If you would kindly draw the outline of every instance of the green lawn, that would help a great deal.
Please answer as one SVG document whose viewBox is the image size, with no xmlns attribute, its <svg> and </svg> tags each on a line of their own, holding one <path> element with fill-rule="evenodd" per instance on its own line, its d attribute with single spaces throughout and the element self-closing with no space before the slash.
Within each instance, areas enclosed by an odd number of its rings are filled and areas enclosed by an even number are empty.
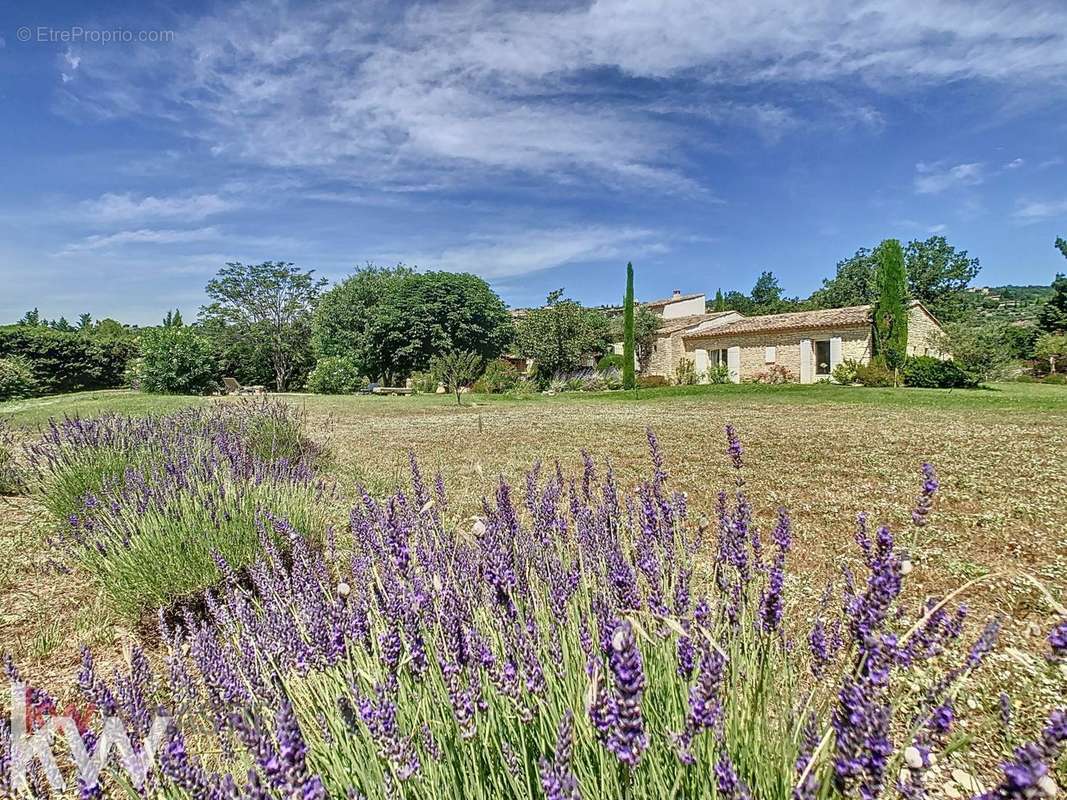
<svg viewBox="0 0 1067 800">
<path fill-rule="evenodd" d="M 630 404 L 663 403 L 682 399 L 727 405 L 766 404 L 803 405 L 828 404 L 860 405 L 894 409 L 916 408 L 992 412 L 1042 412 L 1067 413 L 1067 387 L 1024 383 L 1005 383 L 974 390 L 952 390 L 843 387 L 829 384 L 773 386 L 742 384 L 667 387 L 628 392 L 567 393 L 559 395 L 465 395 L 463 409 L 457 409 L 453 395 L 422 395 L 410 397 L 338 396 L 291 394 L 281 395 L 313 412 L 383 416 L 454 411 L 469 412 L 502 405 L 594 403 Z M 36 428 L 52 417 L 97 415 L 108 412 L 136 415 L 166 412 L 185 405 L 207 402 L 210 398 L 140 394 L 122 389 L 61 395 L 0 403 L 0 418 L 17 427 Z"/>
</svg>

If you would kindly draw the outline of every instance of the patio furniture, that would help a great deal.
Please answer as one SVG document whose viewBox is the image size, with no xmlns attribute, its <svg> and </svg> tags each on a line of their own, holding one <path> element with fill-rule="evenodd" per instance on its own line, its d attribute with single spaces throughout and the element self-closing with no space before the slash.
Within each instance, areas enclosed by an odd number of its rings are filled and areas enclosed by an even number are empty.
<svg viewBox="0 0 1067 800">
<path fill-rule="evenodd" d="M 261 385 L 255 385 L 243 386 L 234 377 L 224 377 L 223 381 L 227 394 L 231 395 L 246 394 L 262 394 L 266 393 L 266 387 Z"/>
</svg>

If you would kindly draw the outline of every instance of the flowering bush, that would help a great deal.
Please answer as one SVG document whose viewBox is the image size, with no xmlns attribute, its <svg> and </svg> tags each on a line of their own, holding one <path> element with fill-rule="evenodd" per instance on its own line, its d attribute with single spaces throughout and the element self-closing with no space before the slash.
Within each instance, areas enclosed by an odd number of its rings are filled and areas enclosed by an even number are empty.
<svg viewBox="0 0 1067 800">
<path fill-rule="evenodd" d="M 29 362 L 21 356 L 9 356 L 0 358 L 0 401 L 12 399 L 20 399 L 32 396 L 38 392 L 37 382 Z"/>
<path fill-rule="evenodd" d="M 286 405 L 269 401 L 218 404 L 206 409 L 187 409 L 165 416 L 140 420 L 110 415 L 94 420 L 69 419 L 52 423 L 44 438 L 29 449 L 46 505 L 64 526 L 57 542 L 105 588 L 119 610 L 132 618 L 213 586 L 221 579 L 217 559 L 222 556 L 232 568 L 241 568 L 258 558 L 265 531 L 286 551 L 292 546 L 274 522 L 274 514 L 282 514 L 308 536 L 321 538 L 324 521 L 323 501 L 328 491 L 314 470 L 323 452 L 300 435 L 300 419 Z"/>
<path fill-rule="evenodd" d="M 787 368 L 779 364 L 773 364 L 766 369 L 756 373 L 751 377 L 751 382 L 759 384 L 767 384 L 776 385 L 797 382 L 797 376 Z"/>
<path fill-rule="evenodd" d="M 324 356 L 317 361 L 307 378 L 307 387 L 310 392 L 322 394 L 351 394 L 365 388 L 369 383 L 366 377 L 360 375 L 359 369 L 355 359 L 349 356 Z"/>
<path fill-rule="evenodd" d="M 22 471 L 16 459 L 16 440 L 4 421 L 0 419 L 0 495 L 10 495 L 17 494 L 23 487 Z"/>
<path fill-rule="evenodd" d="M 165 797 L 652 798 L 921 797 L 926 770 L 952 734 L 955 694 L 994 645 L 1000 623 L 993 619 L 962 649 L 967 610 L 933 598 L 910 614 L 901 599 L 910 566 L 888 529 L 859 516 L 855 536 L 865 574 L 844 573 L 825 590 L 814 621 L 797 616 L 787 564 L 794 543 L 791 517 L 781 509 L 769 537 L 757 525 L 745 489 L 742 444 L 728 428 L 727 454 L 735 469 L 733 486 L 720 493 L 711 522 L 693 519 L 683 495 L 671 491 L 656 439 L 649 433 L 652 474 L 629 494 L 588 457 L 580 480 L 534 466 L 520 494 L 502 480 L 473 525 L 461 530 L 451 520 L 443 480 L 426 483 L 413 459 L 411 489 L 379 501 L 365 494 L 349 515 L 346 558 L 337 560 L 311 546 L 278 514 L 257 528 L 261 554 L 243 575 L 215 553 L 224 584 L 205 596 L 203 617 L 186 608 L 179 625 L 163 624 L 166 680 L 153 680 L 142 657 L 112 688 L 97 675 L 87 653 L 79 682 L 94 707 L 111 708 L 144 730 L 147 710 L 162 702 L 177 719 L 160 754 L 154 794 Z M 1021 749 L 991 798 L 1051 796 L 1049 775 L 1067 737 L 1067 715 L 1055 711 L 1039 742 Z M 916 526 L 926 525 L 939 483 L 928 465 L 912 518 Z M 1066 622 L 1049 637 L 1054 659 L 1067 658 Z M 193 717 L 205 719 L 217 745 L 187 727 Z M 151 687 L 169 685 L 167 697 Z"/>
</svg>

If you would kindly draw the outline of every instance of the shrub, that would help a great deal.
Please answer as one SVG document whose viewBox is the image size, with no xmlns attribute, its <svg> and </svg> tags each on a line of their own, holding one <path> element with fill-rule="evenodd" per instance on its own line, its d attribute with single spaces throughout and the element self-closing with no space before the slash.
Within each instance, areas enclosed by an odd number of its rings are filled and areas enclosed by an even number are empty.
<svg viewBox="0 0 1067 800">
<path fill-rule="evenodd" d="M 697 371 L 693 360 L 685 357 L 681 357 L 675 369 L 674 380 L 674 385 L 694 385 L 700 382 L 701 375 Z"/>
<path fill-rule="evenodd" d="M 622 388 L 623 384 L 623 377 L 621 369 L 616 367 L 598 368 L 598 376 L 604 389 L 611 390 L 617 390 Z"/>
<path fill-rule="evenodd" d="M 955 734 L 956 698 L 995 645 L 1000 624 L 996 619 L 973 639 L 955 595 L 920 603 L 890 529 L 857 530 L 859 574 L 830 584 L 813 618 L 806 613 L 804 580 L 787 575 L 793 547 L 793 522 L 780 510 L 767 551 L 760 553 L 742 473 L 742 449 L 731 429 L 728 435 L 735 475 L 709 526 L 666 483 L 661 454 L 651 436 L 653 469 L 633 493 L 587 459 L 582 488 L 572 485 L 559 470 L 531 470 L 522 493 L 502 480 L 468 532 L 443 526 L 444 488 L 429 490 L 414 464 L 411 488 L 379 503 L 361 502 L 350 513 L 351 558 L 333 565 L 296 537 L 289 560 L 269 550 L 252 569 L 254 592 L 229 570 L 209 620 L 190 634 L 165 637 L 167 674 L 180 678 L 181 698 L 200 698 L 206 721 L 188 741 L 177 723 L 161 753 L 158 790 L 162 796 L 211 796 L 210 786 L 229 786 L 249 797 L 270 780 L 279 785 L 278 797 L 557 798 L 769 798 L 806 797 L 896 798 L 899 785 L 920 787 L 930 755 L 962 757 L 972 736 Z M 1066 737 L 1062 711 L 1054 715 L 1039 744 L 1019 750 L 1020 767 L 1005 769 L 1012 776 L 1045 775 Z M 928 466 L 913 520 L 925 524 L 938 483 Z M 213 776 L 192 751 L 192 744 L 207 745 L 212 766 L 232 773 Z M 1007 780 L 991 797 L 1021 796 Z M 150 677 L 134 687 L 167 683 Z M 92 678 L 91 657 L 82 668 Z"/>
<path fill-rule="evenodd" d="M 1067 373 L 1051 373 L 1044 376 L 1041 380 L 1042 383 L 1053 385 L 1067 385 Z"/>
<path fill-rule="evenodd" d="M 1012 352 L 999 326 L 987 324 L 983 325 L 968 325 L 957 323 L 944 325 L 943 333 L 935 337 L 933 344 L 939 352 L 950 354 L 954 363 L 966 374 L 974 385 L 999 376 L 1012 359 Z"/>
<path fill-rule="evenodd" d="M 638 388 L 655 388 L 668 386 L 669 382 L 665 376 L 657 375 L 643 375 L 638 377 L 637 382 Z"/>
<path fill-rule="evenodd" d="M 797 379 L 794 373 L 782 365 L 778 364 L 773 364 L 766 369 L 756 373 L 751 378 L 751 383 L 771 385 L 779 385 L 796 382 Z"/>
<path fill-rule="evenodd" d="M 512 396 L 528 396 L 539 393 L 540 390 L 537 381 L 530 378 L 522 377 L 508 394 Z"/>
<path fill-rule="evenodd" d="M 853 359 L 845 359 L 835 367 L 832 372 L 832 378 L 837 384 L 848 385 L 858 382 L 859 371 L 862 365 L 861 363 Z"/>
<path fill-rule="evenodd" d="M 101 585 L 121 614 L 133 619 L 212 587 L 221 577 L 215 554 L 221 554 L 233 569 L 243 568 L 257 558 L 268 543 L 286 553 L 297 531 L 314 539 L 321 537 L 326 491 L 314 472 L 324 452 L 304 436 L 301 418 L 279 402 L 260 400 L 237 404 L 229 403 L 140 420 L 110 415 L 94 420 L 69 419 L 52 423 L 44 438 L 30 448 L 31 462 L 38 473 L 44 504 L 63 525 L 62 543 L 77 562 Z M 284 515 L 291 525 L 279 522 L 274 515 Z"/>
<path fill-rule="evenodd" d="M 976 386 L 973 380 L 958 366 L 952 360 L 943 360 L 928 356 L 916 356 L 908 359 L 905 363 L 903 371 L 904 385 L 911 387 L 936 388 L 959 388 Z"/>
<path fill-rule="evenodd" d="M 509 362 L 499 359 L 494 359 L 487 364 L 480 380 L 483 393 L 500 394 L 510 391 L 519 382 L 519 375 L 517 369 Z"/>
<path fill-rule="evenodd" d="M 624 363 L 622 355 L 615 353 L 609 353 L 601 357 L 597 363 L 597 369 L 602 372 L 609 369 L 617 369 L 621 372 Z"/>
<path fill-rule="evenodd" d="M 127 362 L 137 354 L 137 342 L 129 337 L 100 337 L 78 332 L 62 332 L 35 326 L 0 327 L 0 359 L 22 356 L 32 371 L 38 395 L 118 387 L 123 386 Z"/>
<path fill-rule="evenodd" d="M 856 382 L 868 387 L 891 387 L 896 385 L 896 376 L 878 359 L 872 359 L 869 363 L 858 365 L 856 369 Z"/>
<path fill-rule="evenodd" d="M 5 358 L 0 358 L 0 400 L 19 399 L 34 396 L 37 392 L 37 383 L 30 365 L 23 356 L 12 356 Z"/>
<path fill-rule="evenodd" d="M 144 332 L 141 339 L 141 362 L 139 366 L 138 379 L 141 389 L 149 393 L 172 394 L 203 394 L 218 388 L 219 383 L 218 362 L 210 341 L 196 333 L 192 328 L 187 327 L 152 328 Z"/>
<path fill-rule="evenodd" d="M 726 384 L 732 382 L 729 368 L 727 364 L 718 364 L 709 367 L 706 374 L 708 384 Z"/>
<path fill-rule="evenodd" d="M 307 387 L 310 392 L 321 394 L 352 394 L 369 385 L 367 379 L 359 374 L 358 366 L 353 358 L 346 356 L 326 356 L 318 359 L 307 380 Z"/>
<path fill-rule="evenodd" d="M 411 375 L 411 386 L 414 393 L 419 394 L 435 394 L 441 382 L 430 372 L 416 372 Z"/>
</svg>

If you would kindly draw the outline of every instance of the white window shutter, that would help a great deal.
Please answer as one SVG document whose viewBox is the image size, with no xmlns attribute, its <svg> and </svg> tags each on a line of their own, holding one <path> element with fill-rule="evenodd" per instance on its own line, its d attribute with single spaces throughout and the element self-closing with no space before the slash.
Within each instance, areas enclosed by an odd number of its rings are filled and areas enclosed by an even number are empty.
<svg viewBox="0 0 1067 800">
<path fill-rule="evenodd" d="M 812 382 L 812 363 L 813 359 L 812 348 L 812 339 L 805 338 L 800 340 L 800 382 L 804 384 Z"/>
<path fill-rule="evenodd" d="M 706 376 L 709 366 L 709 358 L 707 349 L 696 349 L 694 352 L 694 366 L 695 370 L 701 377 L 702 382 L 706 380 Z"/>
<path fill-rule="evenodd" d="M 735 383 L 740 383 L 740 346 L 734 346 L 727 349 L 727 360 L 730 380 Z"/>
<path fill-rule="evenodd" d="M 831 371 L 842 362 L 842 340 L 840 336 L 830 338 L 830 367 Z"/>
<path fill-rule="evenodd" d="M 765 349 L 765 363 L 772 364 L 776 362 L 776 346 L 766 346 Z"/>
</svg>

